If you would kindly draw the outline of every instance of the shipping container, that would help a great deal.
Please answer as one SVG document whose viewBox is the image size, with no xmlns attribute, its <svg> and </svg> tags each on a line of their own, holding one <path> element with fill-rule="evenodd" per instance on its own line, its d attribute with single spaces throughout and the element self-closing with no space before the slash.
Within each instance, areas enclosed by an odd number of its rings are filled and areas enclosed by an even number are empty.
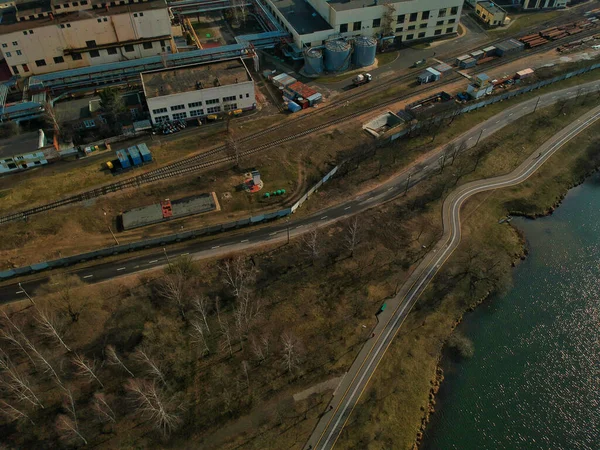
<svg viewBox="0 0 600 450">
<path fill-rule="evenodd" d="M 118 150 L 116 153 L 118 159 L 121 166 L 121 168 L 126 169 L 131 167 L 131 164 L 128 156 L 126 151 L 124 150 Z"/>
<path fill-rule="evenodd" d="M 316 104 L 320 103 L 322 100 L 322 96 L 320 93 L 316 93 L 306 99 L 308 100 L 310 105 L 313 106 Z"/>
<path fill-rule="evenodd" d="M 296 82 L 297 82 L 297 80 L 291 76 L 286 73 L 282 73 L 272 78 L 272 81 L 275 86 L 280 87 L 286 87 Z"/>
<path fill-rule="evenodd" d="M 142 156 L 143 162 L 151 162 L 152 160 L 152 156 L 150 151 L 145 143 L 142 143 L 137 146 L 141 156 Z"/>
<path fill-rule="evenodd" d="M 456 58 L 455 65 L 460 66 L 462 62 L 463 61 L 470 58 L 470 55 L 463 55 Z"/>
<path fill-rule="evenodd" d="M 477 60 L 474 59 L 474 58 L 470 58 L 461 62 L 460 68 L 465 69 L 473 67 L 477 65 Z"/>
<path fill-rule="evenodd" d="M 142 159 L 141 155 L 136 146 L 132 146 L 127 149 L 129 155 L 133 166 L 138 166 L 142 164 Z"/>
<path fill-rule="evenodd" d="M 417 82 L 420 84 L 425 84 L 431 82 L 438 81 L 441 77 L 441 73 L 438 71 L 430 67 L 431 68 L 428 68 L 420 74 L 419 74 L 417 78 Z"/>
<path fill-rule="evenodd" d="M 289 101 L 288 104 L 288 110 L 293 113 L 300 111 L 302 109 L 300 105 L 299 105 L 293 101 Z"/>
<path fill-rule="evenodd" d="M 533 69 L 529 68 L 517 72 L 515 78 L 520 79 L 526 78 L 532 75 L 533 75 L 534 71 Z"/>
<path fill-rule="evenodd" d="M 494 46 L 490 46 L 483 49 L 485 56 L 486 57 L 491 57 L 496 55 L 496 47 Z"/>
<path fill-rule="evenodd" d="M 478 50 L 471 53 L 471 57 L 476 60 L 480 59 L 480 58 L 484 57 L 484 53 L 482 50 Z"/>
<path fill-rule="evenodd" d="M 443 63 L 441 63 L 433 68 L 442 74 L 442 76 L 447 73 L 447 72 L 452 71 L 452 67 L 450 65 Z"/>
</svg>

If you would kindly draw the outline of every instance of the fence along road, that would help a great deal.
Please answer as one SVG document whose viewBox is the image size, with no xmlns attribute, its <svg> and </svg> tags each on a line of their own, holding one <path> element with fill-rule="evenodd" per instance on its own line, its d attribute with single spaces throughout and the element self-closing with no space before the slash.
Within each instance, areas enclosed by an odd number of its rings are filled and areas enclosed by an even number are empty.
<svg viewBox="0 0 600 450">
<path fill-rule="evenodd" d="M 516 169 L 508 175 L 467 183 L 450 194 L 445 200 L 442 209 L 444 235 L 428 255 L 411 275 L 396 297 L 388 303 L 392 306 L 380 315 L 380 321 L 375 330 L 375 338 L 364 346 L 337 390 L 344 393 L 330 403 L 331 413 L 325 413 L 315 429 L 305 448 L 312 448 L 320 450 L 332 449 L 366 386 L 409 312 L 436 273 L 457 247 L 461 239 L 460 209 L 468 198 L 482 192 L 516 185 L 526 180 L 558 150 L 566 143 L 600 119 L 600 105 L 575 121 L 552 137 L 533 153 Z"/>
<path fill-rule="evenodd" d="M 313 226 L 325 225 L 394 199 L 406 189 L 408 183 L 413 186 L 437 170 L 438 161 L 443 149 L 432 152 L 423 160 L 410 166 L 402 173 L 369 192 L 315 214 L 289 223 L 291 237 L 302 234 Z M 600 93 L 600 80 L 586 84 L 541 95 L 511 107 L 469 130 L 454 140 L 455 143 L 465 142 L 469 148 L 475 146 L 480 139 L 485 139 L 509 124 L 533 112 L 536 108 L 543 108 L 565 99 L 572 98 L 579 92 L 582 96 Z M 269 243 L 280 242 L 288 226 L 277 223 L 272 226 L 248 231 L 242 235 L 250 241 L 242 244 L 229 236 L 202 242 L 192 240 L 183 251 L 199 259 L 207 257 L 223 256 L 238 250 L 242 250 Z M 127 263 L 124 270 L 115 273 L 114 262 L 101 262 L 89 268 L 73 268 L 70 272 L 78 276 L 89 284 L 159 267 L 165 263 L 163 250 L 159 250 L 148 255 L 131 257 L 123 260 Z M 0 304 L 18 300 L 24 295 L 16 283 L 0 285 Z M 15 270 L 12 278 L 38 272 L 40 264 Z M 30 280 L 23 284 L 26 289 L 33 290 L 48 281 L 48 277 L 43 276 L 35 280 Z M 163 247 L 169 238 L 173 238 L 170 242 L 177 241 L 179 234 L 152 239 L 154 247 Z M 65 258 L 70 266 L 89 259 L 84 254 Z M 116 247 L 108 249 L 114 252 Z M 323 181 L 329 178 L 330 172 Z"/>
</svg>

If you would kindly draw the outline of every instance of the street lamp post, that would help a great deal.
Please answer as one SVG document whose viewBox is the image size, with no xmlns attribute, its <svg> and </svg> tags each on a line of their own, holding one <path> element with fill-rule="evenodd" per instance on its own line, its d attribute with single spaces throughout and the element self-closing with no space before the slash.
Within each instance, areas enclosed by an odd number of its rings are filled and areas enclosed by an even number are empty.
<svg viewBox="0 0 600 450">
<path fill-rule="evenodd" d="M 166 248 L 163 247 L 163 251 L 167 261 L 169 267 L 171 270 L 171 263 L 167 253 Z"/>
</svg>

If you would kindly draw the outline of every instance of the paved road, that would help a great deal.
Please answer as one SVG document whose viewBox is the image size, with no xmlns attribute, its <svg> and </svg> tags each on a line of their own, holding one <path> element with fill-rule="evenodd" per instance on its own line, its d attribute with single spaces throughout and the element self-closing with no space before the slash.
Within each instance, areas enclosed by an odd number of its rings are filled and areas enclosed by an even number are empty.
<svg viewBox="0 0 600 450">
<path fill-rule="evenodd" d="M 387 302 L 389 307 L 380 315 L 378 325 L 375 330 L 375 338 L 369 340 L 364 346 L 337 389 L 336 394 L 305 446 L 317 450 L 332 449 L 366 386 L 403 322 L 423 291 L 440 268 L 458 246 L 461 239 L 460 209 L 467 199 L 478 193 L 516 185 L 526 180 L 561 147 L 600 118 L 600 105 L 575 121 L 553 136 L 523 162 L 517 169 L 507 175 L 467 183 L 453 192 L 445 199 L 442 210 L 443 226 L 444 231 L 442 237 L 412 274 L 395 298 Z"/>
<path fill-rule="evenodd" d="M 168 257 L 174 258 L 180 255 L 191 255 L 196 259 L 221 256 L 241 250 L 272 243 L 286 243 L 288 226 L 290 237 L 294 238 L 315 226 L 322 226 L 384 203 L 402 194 L 408 185 L 413 186 L 432 172 L 437 170 L 440 151 L 433 151 L 422 160 L 406 169 L 403 173 L 389 180 L 375 189 L 343 203 L 303 218 L 297 219 L 292 218 L 289 222 L 279 221 L 270 226 L 252 229 L 235 236 L 227 234 L 208 241 L 191 241 L 178 245 L 179 251 L 168 250 Z M 490 136 L 507 125 L 532 112 L 539 98 L 538 108 L 547 106 L 563 98 L 573 97 L 579 88 L 588 93 L 600 90 L 600 80 L 579 86 L 550 93 L 529 100 L 507 109 L 456 138 L 456 142 L 465 141 L 470 148 L 479 140 Z M 163 266 L 167 263 L 165 252 L 159 248 L 144 255 L 134 254 L 129 258 L 99 263 L 89 267 L 74 266 L 71 272 L 86 282 L 95 283 Z M 24 293 L 15 281 L 0 286 L 0 303 L 6 303 L 24 298 Z M 34 292 L 41 285 L 48 281 L 48 273 L 42 273 L 39 278 L 22 282 L 26 292 Z"/>
</svg>

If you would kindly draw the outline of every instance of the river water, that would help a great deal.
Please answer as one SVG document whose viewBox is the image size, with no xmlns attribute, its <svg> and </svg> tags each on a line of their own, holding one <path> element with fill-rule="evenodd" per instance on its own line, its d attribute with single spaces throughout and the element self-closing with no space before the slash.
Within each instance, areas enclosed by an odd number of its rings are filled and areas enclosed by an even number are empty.
<svg viewBox="0 0 600 450">
<path fill-rule="evenodd" d="M 594 176 L 582 185 L 571 190 L 563 203 L 552 216 L 535 220 L 517 219 L 512 222 L 526 233 L 529 255 L 514 271 L 514 285 L 506 295 L 491 299 L 467 315 L 458 329 L 473 341 L 476 351 L 473 358 L 456 363 L 445 357 L 443 363 L 446 377 L 437 398 L 436 410 L 426 432 L 422 449 L 499 450 L 561 450 L 600 450 L 600 176 Z"/>
</svg>

